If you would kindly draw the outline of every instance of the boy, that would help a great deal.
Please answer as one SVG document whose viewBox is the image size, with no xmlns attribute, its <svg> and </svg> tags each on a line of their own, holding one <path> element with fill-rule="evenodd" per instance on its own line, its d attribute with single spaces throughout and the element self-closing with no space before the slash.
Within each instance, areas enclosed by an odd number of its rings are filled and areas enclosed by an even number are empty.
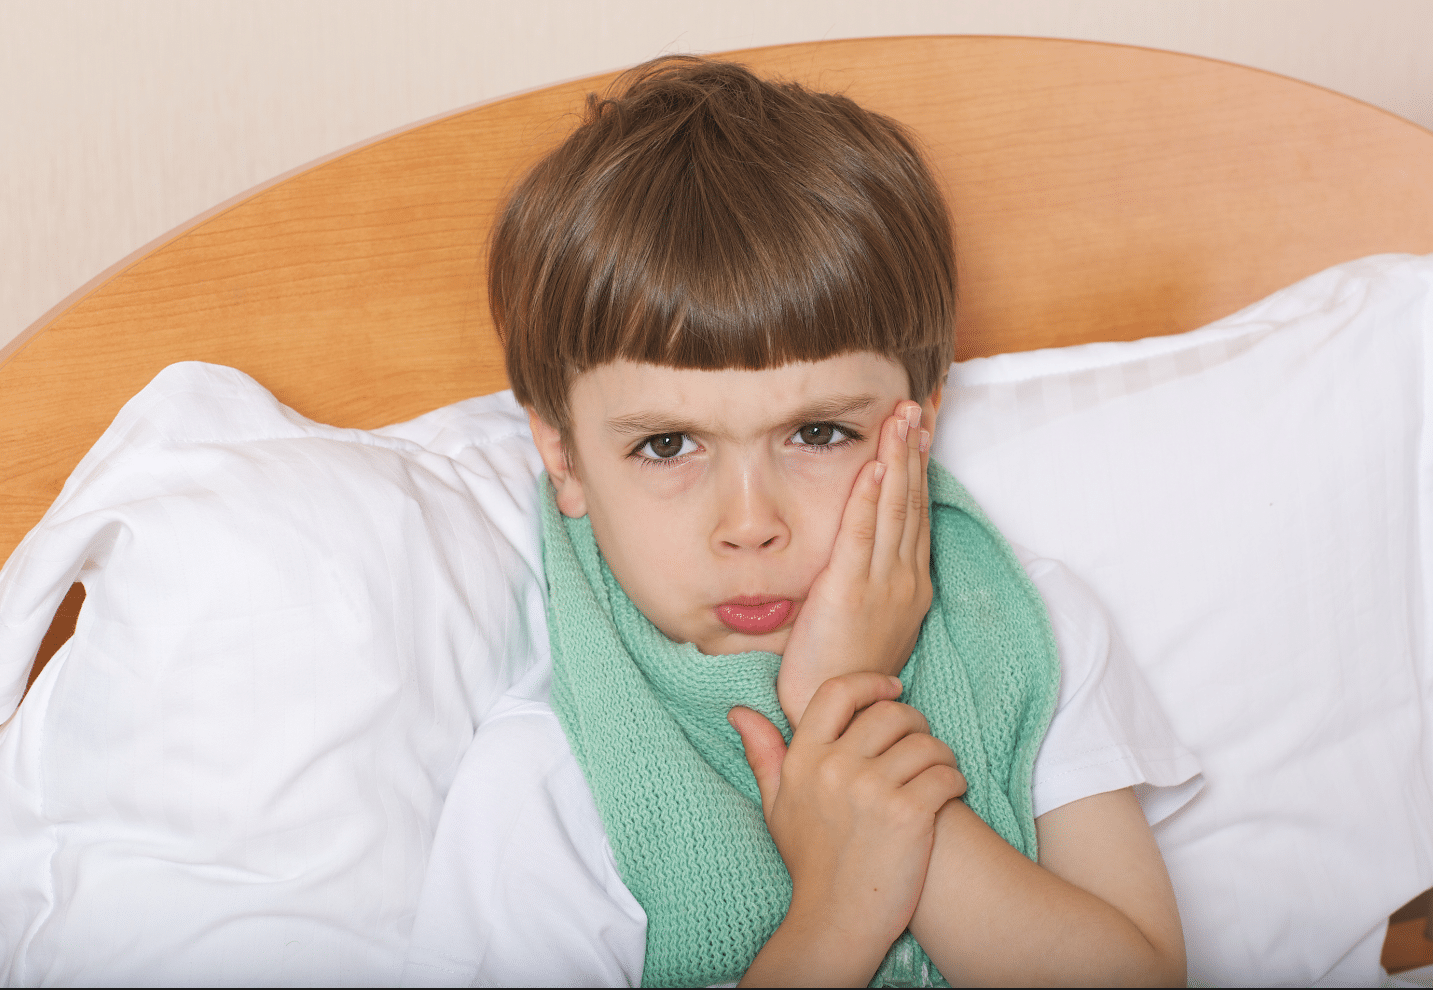
<svg viewBox="0 0 1433 990">
<path fill-rule="evenodd" d="M 412 982 L 861 984 L 865 983 L 1183 983 L 1183 945 L 1172 890 L 1132 786 L 1182 784 L 1197 773 L 1131 672 L 1108 663 L 1109 639 L 1096 605 L 1053 563 L 1016 558 L 927 452 L 953 347 L 955 276 L 948 217 L 934 180 L 900 126 L 839 97 L 761 81 L 739 66 L 673 57 L 634 70 L 618 99 L 590 102 L 586 122 L 521 183 L 494 235 L 489 291 L 516 396 L 527 408 L 550 483 L 543 524 L 553 685 L 530 677 L 486 719 L 448 797 L 406 970 Z"/>
</svg>

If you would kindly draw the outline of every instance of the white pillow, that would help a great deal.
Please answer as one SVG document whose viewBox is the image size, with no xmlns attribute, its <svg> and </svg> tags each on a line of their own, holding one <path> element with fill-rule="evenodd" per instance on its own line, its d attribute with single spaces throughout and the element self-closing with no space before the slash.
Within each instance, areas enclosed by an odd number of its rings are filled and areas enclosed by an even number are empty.
<svg viewBox="0 0 1433 990">
<path fill-rule="evenodd" d="M 332 428 L 300 418 L 244 374 L 216 366 L 184 364 L 168 368 L 128 403 L 0 574 L 0 720 L 10 716 L 49 618 L 73 579 L 84 581 L 87 595 L 74 638 L 48 665 L 0 739 L 0 981 L 15 984 L 246 985 L 397 985 L 432 835 L 448 785 L 481 717 L 511 682 L 547 657 L 534 497 L 539 465 L 524 416 L 507 393 L 462 403 L 376 433 Z"/>
<path fill-rule="evenodd" d="M 450 777 L 476 722 L 509 682 L 546 668 L 534 486 L 540 466 L 510 393 L 472 400 L 372 434 L 326 427 L 298 418 L 240 372 L 194 364 L 169 368 L 122 412 L 0 577 L 0 718 L 12 707 L 48 619 L 77 572 L 89 592 L 75 638 L 46 670 L 1 738 L 0 977 L 6 982 L 395 983 L 430 836 Z M 1383 921 L 1394 908 L 1433 883 L 1433 734 L 1423 730 L 1433 679 L 1425 643 L 1428 541 L 1421 513 L 1433 462 L 1423 414 L 1433 261 L 1387 256 L 1352 263 L 1314 277 L 1218 324 L 1180 336 L 998 356 L 954 366 L 935 447 L 1013 540 L 1066 562 L 1097 589 L 1206 776 L 1204 793 L 1156 829 L 1179 894 L 1193 980 L 1212 983 L 1376 982 Z"/>
<path fill-rule="evenodd" d="M 1323 272 L 1215 324 L 1183 335 L 997 356 L 954 366 L 934 448 L 1010 538 L 1065 563 L 1094 587 L 1205 774 L 1203 793 L 1156 830 L 1181 906 L 1193 981 L 1230 985 L 1379 982 L 1378 952 L 1388 914 L 1433 882 L 1433 734 L 1426 728 L 1433 685 L 1428 640 L 1432 516 L 1428 516 L 1433 450 L 1427 413 L 1433 308 L 1433 259 L 1380 255 Z"/>
</svg>

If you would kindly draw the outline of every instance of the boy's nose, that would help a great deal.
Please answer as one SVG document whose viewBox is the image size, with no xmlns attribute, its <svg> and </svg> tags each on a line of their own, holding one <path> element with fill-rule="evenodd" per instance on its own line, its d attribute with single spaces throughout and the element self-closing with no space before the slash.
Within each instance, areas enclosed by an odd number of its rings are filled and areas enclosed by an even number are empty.
<svg viewBox="0 0 1433 990">
<path fill-rule="evenodd" d="M 778 493 L 769 490 L 770 479 L 752 466 L 733 473 L 727 484 L 721 486 L 718 522 L 713 537 L 717 550 L 724 552 L 739 550 L 779 550 L 789 542 L 790 534 L 781 509 Z"/>
</svg>

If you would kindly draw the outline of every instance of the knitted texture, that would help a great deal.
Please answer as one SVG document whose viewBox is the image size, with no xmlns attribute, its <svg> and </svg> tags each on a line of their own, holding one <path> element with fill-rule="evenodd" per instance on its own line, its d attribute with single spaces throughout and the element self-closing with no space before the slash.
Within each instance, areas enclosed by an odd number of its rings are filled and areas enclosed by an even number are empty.
<svg viewBox="0 0 1433 990">
<path fill-rule="evenodd" d="M 785 916 L 791 897 L 790 877 L 764 823 L 757 784 L 726 713 L 739 704 L 768 717 L 790 741 L 790 726 L 778 703 L 774 684 L 781 657 L 764 651 L 711 657 L 666 638 L 630 601 L 604 562 L 587 520 L 562 517 L 549 484 L 545 486 L 543 538 L 553 670 L 552 704 L 592 791 L 624 882 L 648 915 L 645 986 L 700 986 L 737 981 Z M 904 701 L 924 713 L 933 733 L 952 747 L 969 785 L 965 800 L 998 834 L 1032 860 L 1037 855 L 1030 789 L 1034 759 L 1054 708 L 1060 670 L 1045 605 L 1011 549 L 954 478 L 932 460 L 929 469 L 933 601 L 911 658 L 901 673 Z M 872 986 L 948 986 L 908 931 L 892 946 Z"/>
</svg>

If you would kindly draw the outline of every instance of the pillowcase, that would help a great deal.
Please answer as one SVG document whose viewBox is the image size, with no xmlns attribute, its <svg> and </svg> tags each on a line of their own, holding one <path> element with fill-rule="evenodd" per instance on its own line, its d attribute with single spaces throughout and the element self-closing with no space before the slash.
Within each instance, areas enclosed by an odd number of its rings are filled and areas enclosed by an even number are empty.
<svg viewBox="0 0 1433 990">
<path fill-rule="evenodd" d="M 953 366 L 933 451 L 960 478 L 1009 538 L 1066 564 L 1093 587 L 1205 775 L 1203 792 L 1155 830 L 1178 894 L 1193 982 L 1225 985 L 1307 985 L 1318 980 L 1376 986 L 1387 915 L 1433 882 L 1433 734 L 1426 730 L 1433 680 L 1428 641 L 1433 444 L 1427 422 L 1429 339 L 1433 329 L 1433 258 L 1379 256 L 1332 268 L 1210 326 L 1183 335 L 995 356 Z"/>
<path fill-rule="evenodd" d="M 406 424 L 372 432 L 331 428 L 296 416 L 250 378 L 232 369 L 191 363 L 169 367 L 132 400 L 76 469 L 53 507 L 0 571 L 0 720 L 10 716 L 49 619 L 73 579 L 88 592 L 74 637 L 48 665 L 0 738 L 0 977 L 5 984 L 232 985 L 397 985 L 432 836 L 449 783 L 481 717 L 516 678 L 545 666 L 546 642 L 534 487 L 541 468 L 523 415 L 508 393 L 459 403 Z"/>
</svg>

